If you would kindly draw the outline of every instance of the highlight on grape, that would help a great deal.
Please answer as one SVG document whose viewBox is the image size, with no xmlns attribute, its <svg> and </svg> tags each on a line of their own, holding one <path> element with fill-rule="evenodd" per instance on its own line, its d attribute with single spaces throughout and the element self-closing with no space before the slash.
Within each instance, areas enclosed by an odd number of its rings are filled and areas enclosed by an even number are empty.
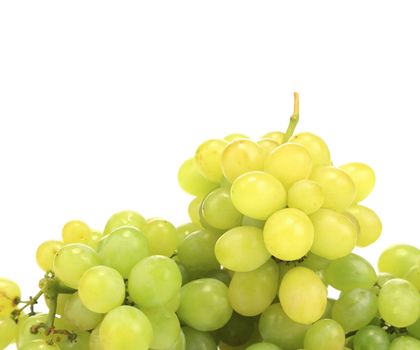
<svg viewBox="0 0 420 350">
<path fill-rule="evenodd" d="M 381 220 L 375 212 L 361 203 L 373 191 L 376 175 L 367 164 L 353 162 L 339 166 L 333 165 L 327 144 L 318 136 L 308 132 L 294 134 L 299 118 L 299 97 L 295 92 L 294 110 L 287 131 L 270 131 L 255 142 L 243 134 L 231 134 L 223 138 L 204 141 L 178 169 L 179 186 L 193 197 L 187 209 L 191 221 L 177 227 L 162 218 L 146 219 L 137 212 L 129 210 L 116 213 L 109 218 L 102 231 L 93 230 L 85 222 L 74 220 L 64 224 L 62 235 L 40 244 L 34 257 L 42 272 L 38 290 L 30 298 L 21 297 L 20 287 L 12 280 L 0 277 L 0 350 L 14 343 L 21 350 L 148 350 L 345 350 L 420 350 L 420 249 L 407 244 L 394 245 L 383 251 L 378 262 L 378 273 L 367 260 L 353 252 L 354 248 L 369 246 L 379 238 L 382 228 Z M 48 307 L 48 313 L 37 312 L 36 303 L 43 297 Z M 340 292 L 337 299 L 327 292 L 334 289 Z"/>
</svg>

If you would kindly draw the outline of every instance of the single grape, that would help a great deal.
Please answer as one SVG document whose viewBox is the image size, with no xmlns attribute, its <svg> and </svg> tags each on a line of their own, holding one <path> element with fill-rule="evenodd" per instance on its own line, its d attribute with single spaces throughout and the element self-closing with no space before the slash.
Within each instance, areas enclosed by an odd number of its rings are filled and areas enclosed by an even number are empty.
<svg viewBox="0 0 420 350">
<path fill-rule="evenodd" d="M 102 344 L 101 344 L 99 331 L 100 327 L 100 324 L 91 332 L 89 340 L 89 345 L 88 349 L 91 350 L 103 350 Z"/>
<path fill-rule="evenodd" d="M 404 279 L 408 280 L 409 281 L 420 291 L 420 265 L 414 265 L 409 269 L 404 277 Z"/>
<path fill-rule="evenodd" d="M 359 202 L 366 198 L 371 192 L 375 184 L 375 175 L 373 170 L 367 165 L 363 163 L 353 163 L 348 163 L 339 167 L 346 172 L 351 178 L 356 187 L 356 194 L 354 202 Z"/>
<path fill-rule="evenodd" d="M 183 329 L 181 329 L 178 335 L 177 339 L 174 344 L 173 344 L 169 347 L 163 350 L 186 350 L 186 341 L 185 336 L 182 330 Z"/>
<path fill-rule="evenodd" d="M 44 325 L 47 320 L 48 315 L 44 314 L 38 314 L 29 317 L 18 323 L 18 328 L 16 340 L 16 344 L 18 349 L 19 349 L 35 340 L 43 340 L 45 336 L 45 327 L 40 327 L 42 323 Z"/>
<path fill-rule="evenodd" d="M 5 278 L 0 278 L 0 316 L 9 316 L 11 312 L 15 309 L 17 305 L 20 300 L 21 292 L 19 286 L 15 282 Z"/>
<path fill-rule="evenodd" d="M 0 349 L 5 349 L 7 346 L 15 341 L 15 339 L 17 331 L 17 325 L 12 319 L 10 316 L 0 316 Z"/>
<path fill-rule="evenodd" d="M 377 283 L 380 288 L 382 288 L 385 283 L 390 280 L 397 277 L 385 272 L 381 272 L 383 273 L 378 273 L 377 278 Z"/>
<path fill-rule="evenodd" d="M 305 147 L 305 148 L 309 153 L 313 161 L 313 166 L 316 167 L 316 166 L 329 165 L 331 164 L 330 153 L 328 147 L 324 141 L 318 136 L 308 132 L 304 132 L 295 135 L 290 138 L 289 142 L 297 143 Z"/>
<path fill-rule="evenodd" d="M 378 268 L 380 272 L 386 272 L 391 274 L 397 277 L 404 277 L 412 266 L 420 265 L 420 250 L 413 246 L 409 245 L 402 244 L 398 244 L 389 247 L 383 251 L 379 258 L 378 263 Z"/>
<path fill-rule="evenodd" d="M 264 138 L 257 141 L 257 144 L 263 149 L 264 157 L 264 158 L 274 149 L 281 144 L 278 143 L 278 142 L 273 139 L 269 138 Z"/>
<path fill-rule="evenodd" d="M 63 315 L 65 319 L 69 321 L 76 329 L 83 330 L 90 330 L 96 327 L 102 320 L 103 314 L 93 312 L 86 308 L 83 304 L 79 297 L 77 292 L 71 295 L 65 306 Z"/>
<path fill-rule="evenodd" d="M 204 332 L 199 331 L 190 327 L 182 327 L 182 331 L 185 337 L 185 350 L 217 350 L 217 346 L 215 341 L 210 333 Z"/>
<path fill-rule="evenodd" d="M 195 154 L 195 160 L 200 172 L 204 177 L 213 182 L 219 182 L 223 180 L 223 175 L 221 165 L 221 161 L 223 152 L 227 144 L 227 141 L 218 139 L 212 139 L 207 141 L 206 141 L 199 146 Z"/>
<path fill-rule="evenodd" d="M 270 343 L 264 342 L 259 342 L 261 343 L 256 343 L 246 348 L 246 350 L 281 350 L 278 346 Z"/>
<path fill-rule="evenodd" d="M 226 344 L 233 346 L 238 346 L 246 344 L 250 339 L 254 331 L 255 325 L 255 318 L 251 317 L 246 317 L 233 312 L 232 316 L 228 322 L 223 327 L 216 331 L 217 337 Z"/>
<path fill-rule="evenodd" d="M 36 252 L 36 260 L 40 268 L 44 271 L 52 271 L 54 259 L 59 250 L 63 247 L 64 243 L 60 241 L 54 240 L 49 240 L 42 243 L 38 248 Z"/>
<path fill-rule="evenodd" d="M 106 224 L 104 229 L 103 234 L 106 235 L 110 233 L 116 229 L 120 227 L 127 226 L 133 226 L 141 230 L 144 226 L 146 222 L 143 216 L 136 212 L 131 210 L 126 210 L 115 213 L 108 220 Z"/>
<path fill-rule="evenodd" d="M 311 180 L 304 179 L 296 182 L 289 188 L 287 196 L 287 203 L 288 207 L 298 209 L 304 212 L 309 215 L 314 213 L 321 208 L 324 202 L 324 194 L 321 186 L 317 183 Z"/>
<path fill-rule="evenodd" d="M 249 139 L 249 137 L 243 134 L 239 133 L 233 133 L 224 137 L 224 141 L 225 140 L 229 142 L 240 139 Z"/>
<path fill-rule="evenodd" d="M 163 219 L 158 218 L 148 219 L 143 229 L 143 232 L 147 239 L 149 243 L 150 253 L 152 255 L 163 255 L 168 257 L 172 256 L 175 251 L 177 247 L 177 232 L 175 227 L 169 222 Z"/>
<path fill-rule="evenodd" d="M 277 131 L 273 131 L 265 134 L 260 138 L 263 139 L 271 139 L 275 141 L 280 145 L 281 144 L 285 141 L 284 138 L 285 134 L 283 132 Z"/>
<path fill-rule="evenodd" d="M 87 244 L 90 240 L 92 236 L 92 232 L 88 225 L 82 221 L 77 220 L 68 221 L 64 226 L 62 230 L 62 239 L 65 244 L 74 243 L 80 243 Z"/>
<path fill-rule="evenodd" d="M 25 350 L 60 350 L 60 347 L 56 344 L 47 344 L 49 343 L 45 341 L 47 340 L 36 339 L 38 340 L 34 340 L 24 345 L 24 346 L 18 349 Z"/>
<path fill-rule="evenodd" d="M 153 330 L 153 338 L 152 342 L 150 346 L 153 349 L 164 349 L 168 348 L 176 342 L 179 336 L 181 330 L 179 321 L 175 313 L 164 308 L 154 308 L 152 309 L 143 309 L 144 314 L 146 315 L 150 322 L 152 326 Z"/>
<path fill-rule="evenodd" d="M 395 338 L 391 343 L 389 350 L 420 350 L 420 340 L 413 338 L 409 336 L 402 336 Z"/>
<path fill-rule="evenodd" d="M 200 226 L 192 222 L 178 226 L 176 229 L 177 231 L 177 245 L 179 246 L 183 241 L 187 235 L 193 232 L 199 231 L 201 228 Z"/>
<path fill-rule="evenodd" d="M 199 197 L 195 197 L 189 204 L 188 209 L 188 214 L 191 221 L 193 223 L 200 227 L 202 227 L 202 225 L 200 219 L 200 209 L 203 198 Z"/>
<path fill-rule="evenodd" d="M 93 229 L 92 232 L 92 236 L 90 240 L 87 244 L 95 250 L 97 250 L 99 243 L 103 237 L 103 233 L 101 231 Z"/>
<path fill-rule="evenodd" d="M 354 350 L 389 350 L 390 341 L 389 336 L 383 328 L 373 325 L 369 325 L 360 329 L 356 334 L 353 342 L 354 346 Z"/>
<path fill-rule="evenodd" d="M 304 346 L 305 350 L 336 350 L 343 349 L 345 342 L 345 334 L 343 329 L 340 324 L 333 320 L 328 319 L 324 319 L 318 321 L 312 325 L 310 327 L 306 333 L 304 340 Z"/>
<path fill-rule="evenodd" d="M 374 211 L 366 207 L 359 205 L 355 205 L 347 209 L 346 213 L 350 213 L 357 221 L 359 225 L 360 229 L 358 234 L 357 245 L 363 247 L 370 245 L 378 239 L 382 231 L 382 224 L 380 219 Z"/>
<path fill-rule="evenodd" d="M 183 163 L 180 168 L 178 172 L 178 181 L 181 188 L 186 192 L 195 196 L 203 196 L 205 195 L 218 186 L 218 184 L 209 180 L 201 174 L 194 158 L 190 158 Z"/>
</svg>

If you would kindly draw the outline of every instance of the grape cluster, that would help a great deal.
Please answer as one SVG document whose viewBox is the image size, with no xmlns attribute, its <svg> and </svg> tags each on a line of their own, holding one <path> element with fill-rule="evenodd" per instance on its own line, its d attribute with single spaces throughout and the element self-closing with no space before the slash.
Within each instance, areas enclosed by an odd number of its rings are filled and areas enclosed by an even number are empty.
<svg viewBox="0 0 420 350">
<path fill-rule="evenodd" d="M 375 179 L 374 171 L 364 163 L 350 163 L 337 167 L 332 164 L 328 147 L 320 137 L 310 133 L 293 134 L 299 118 L 298 97 L 295 93 L 295 109 L 286 132 L 269 132 L 256 142 L 241 134 L 231 134 L 222 139 L 213 139 L 203 142 L 192 157 L 182 164 L 178 173 L 179 184 L 184 191 L 194 196 L 188 208 L 190 222 L 177 227 L 162 218 L 147 219 L 133 211 L 122 211 L 111 216 L 102 231 L 92 230 L 85 222 L 74 220 L 64 224 L 61 240 L 50 240 L 41 244 L 36 253 L 36 261 L 45 274 L 40 283 L 40 291 L 27 301 L 22 301 L 18 285 L 7 279 L 0 279 L 0 350 L 14 342 L 20 350 L 66 349 L 81 350 L 300 350 L 420 350 L 420 250 L 411 245 L 394 245 L 383 252 L 378 263 L 379 273 L 362 257 L 352 252 L 354 248 L 368 246 L 379 238 L 382 228 L 381 220 L 372 209 L 360 204 L 373 190 Z M 38 314 L 34 308 L 42 296 L 50 312 Z M 339 296 L 335 300 L 328 291 L 339 290 Z"/>
</svg>

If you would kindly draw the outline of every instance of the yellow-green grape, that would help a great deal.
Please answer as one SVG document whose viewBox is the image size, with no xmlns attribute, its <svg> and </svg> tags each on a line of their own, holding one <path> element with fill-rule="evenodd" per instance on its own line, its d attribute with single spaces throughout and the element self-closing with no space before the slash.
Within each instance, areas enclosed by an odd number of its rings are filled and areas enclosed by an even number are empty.
<svg viewBox="0 0 420 350">
<path fill-rule="evenodd" d="M 274 149 L 267 157 L 265 161 L 264 170 L 274 176 L 287 188 L 297 181 L 306 179 L 310 176 L 312 169 L 312 160 L 308 151 L 302 145 L 291 143 L 285 143 Z"/>
<path fill-rule="evenodd" d="M 38 248 L 36 252 L 36 260 L 40 268 L 44 271 L 51 271 L 53 267 L 54 258 L 59 250 L 63 247 L 64 243 L 60 241 L 54 240 L 49 240 L 42 243 Z"/>
<path fill-rule="evenodd" d="M 282 308 L 289 318 L 296 322 L 303 324 L 310 324 L 320 319 L 326 309 L 327 301 L 327 288 L 315 272 L 305 267 L 295 267 L 288 271 L 284 276 L 281 282 L 279 290 L 279 298 Z"/>
<path fill-rule="evenodd" d="M 314 213 L 321 208 L 324 202 L 324 195 L 322 187 L 317 183 L 311 180 L 304 179 L 296 182 L 289 188 L 287 196 L 287 203 L 288 207 L 298 209 L 309 215 L 310 214 Z"/>
<path fill-rule="evenodd" d="M 407 273 L 412 266 L 416 266 L 420 264 L 420 250 L 413 246 L 404 244 L 400 244 L 396 245 L 393 245 L 384 250 L 380 256 L 378 262 L 378 268 L 380 272 L 386 272 L 391 274 L 397 277 L 403 278 Z"/>
<path fill-rule="evenodd" d="M 380 219 L 376 213 L 372 210 L 364 206 L 359 205 L 355 205 L 347 209 L 346 213 L 350 213 L 357 221 L 360 229 L 358 234 L 357 243 L 358 246 L 363 247 L 370 245 L 378 239 L 382 231 L 382 224 Z"/>
<path fill-rule="evenodd" d="M 272 139 L 278 143 L 279 144 L 285 143 L 283 142 L 285 141 L 284 138 L 285 134 L 282 132 L 276 131 L 272 131 L 274 132 L 269 132 L 265 134 L 260 138 L 263 139 Z"/>
<path fill-rule="evenodd" d="M 243 134 L 237 133 L 233 133 L 224 137 L 224 141 L 225 140 L 229 142 L 239 139 L 249 139 L 249 137 Z"/>
<path fill-rule="evenodd" d="M 245 216 L 243 216 L 242 221 L 242 226 L 251 226 L 263 229 L 265 222 L 264 220 L 259 220 Z"/>
<path fill-rule="evenodd" d="M 91 239 L 88 243 L 89 246 L 96 250 L 97 250 L 99 243 L 103 236 L 103 234 L 101 231 L 97 230 L 92 230 L 92 235 Z"/>
<path fill-rule="evenodd" d="M 179 307 L 180 303 L 180 291 L 178 291 L 173 298 L 170 299 L 167 303 L 163 305 L 163 308 L 169 311 L 171 311 L 176 312 Z"/>
<path fill-rule="evenodd" d="M 196 197 L 189 203 L 188 210 L 188 214 L 191 221 L 193 223 L 201 227 L 202 227 L 200 219 L 200 208 L 203 198 L 201 197 Z"/>
<path fill-rule="evenodd" d="M 91 240 L 92 232 L 88 225 L 81 221 L 77 220 L 68 221 L 64 226 L 62 230 L 62 239 L 65 244 L 74 243 L 82 243 L 87 244 Z"/>
<path fill-rule="evenodd" d="M 190 158 L 183 163 L 180 168 L 178 172 L 178 181 L 181 188 L 187 193 L 191 194 L 195 196 L 203 196 L 210 192 L 210 191 L 218 186 L 218 184 L 209 180 L 201 174 L 194 158 Z"/>
<path fill-rule="evenodd" d="M 11 312 L 15 309 L 20 299 L 21 293 L 19 286 L 15 282 L 8 279 L 2 278 L 0 276 L 0 316 L 9 316 Z"/>
<path fill-rule="evenodd" d="M 96 327 L 102 320 L 104 315 L 102 314 L 93 312 L 86 308 L 79 297 L 79 295 L 77 292 L 71 295 L 68 295 L 69 297 L 65 305 L 64 310 L 63 317 L 75 327 L 75 329 L 88 331 Z"/>
<path fill-rule="evenodd" d="M 232 271 L 245 272 L 254 270 L 262 265 L 269 260 L 271 256 L 264 244 L 262 229 L 250 226 L 238 226 L 224 233 L 217 241 L 215 247 L 215 253 L 218 260 L 224 267 Z"/>
<path fill-rule="evenodd" d="M 102 345 L 100 341 L 100 337 L 99 332 L 100 325 L 98 325 L 91 333 L 89 341 L 89 350 L 103 350 Z"/>
<path fill-rule="evenodd" d="M 177 246 L 179 246 L 183 241 L 187 235 L 193 232 L 199 231 L 201 228 L 200 226 L 192 222 L 178 226 L 176 229 L 177 233 Z"/>
<path fill-rule="evenodd" d="M 354 349 L 357 350 L 371 349 L 374 350 L 389 350 L 390 341 L 388 333 L 382 328 L 375 325 L 370 325 L 360 329 L 356 334 L 354 338 Z"/>
<path fill-rule="evenodd" d="M 315 230 L 314 237 L 314 241 L 311 250 L 314 254 L 327 259 L 332 260 L 345 256 L 351 253 L 356 244 L 357 238 L 357 228 L 349 218 L 342 214 L 328 209 L 321 209 L 310 216 L 313 225 Z"/>
<path fill-rule="evenodd" d="M 420 348 L 420 340 L 417 339 L 409 336 L 399 336 L 392 341 L 390 345 L 389 350 L 419 350 Z"/>
<path fill-rule="evenodd" d="M 148 219 L 143 229 L 144 234 L 149 242 L 150 254 L 153 255 L 163 255 L 168 257 L 172 256 L 175 251 L 177 247 L 177 232 L 175 227 L 169 222 L 163 219 L 158 218 Z"/>
<path fill-rule="evenodd" d="M 154 308 L 152 309 L 144 309 L 142 310 L 147 317 L 151 324 L 153 329 L 153 337 L 152 342 L 150 346 L 153 349 L 166 349 L 176 342 L 179 336 L 181 330 L 179 321 L 175 313 L 164 308 Z"/>
<path fill-rule="evenodd" d="M 9 344 L 14 343 L 17 330 L 17 325 L 12 319 L 9 315 L 5 316 L 0 316 L 0 349 L 5 349 Z"/>
<path fill-rule="evenodd" d="M 311 248 L 314 237 L 314 228 L 310 219 L 305 213 L 297 209 L 291 208 L 287 208 L 276 212 L 267 219 L 263 232 L 265 245 L 268 251 L 277 258 L 286 261 L 290 261 L 299 259 L 306 255 Z"/>
<path fill-rule="evenodd" d="M 56 345 L 59 346 L 59 350 L 88 350 L 86 349 L 93 350 L 89 348 L 90 332 L 86 331 L 84 331 L 77 330 L 72 332 L 76 335 L 76 340 L 70 339 L 68 338 L 70 337 L 62 337 L 56 336 L 58 340 L 57 341 Z M 57 326 L 58 328 L 58 324 L 57 322 Z"/>
<path fill-rule="evenodd" d="M 260 343 L 255 343 L 252 345 L 246 348 L 246 350 L 281 350 L 279 347 L 271 343 L 263 342 L 258 342 Z"/>
<path fill-rule="evenodd" d="M 330 152 L 328 147 L 324 141 L 318 136 L 308 132 L 303 132 L 305 133 L 301 133 L 294 135 L 296 136 L 291 137 L 290 142 L 297 143 L 305 147 L 311 156 L 313 163 L 314 167 L 322 165 L 331 165 Z"/>
<path fill-rule="evenodd" d="M 250 171 L 257 170 L 263 170 L 264 166 L 264 151 L 261 146 L 250 140 L 244 139 L 240 139 L 232 142 L 226 146 L 222 154 L 221 163 L 223 174 L 231 183 L 239 176 Z"/>
<path fill-rule="evenodd" d="M 375 183 L 375 174 L 373 170 L 367 164 L 361 163 L 353 162 L 355 163 L 348 163 L 339 167 L 346 172 L 350 176 L 354 183 L 356 187 L 356 193 L 355 202 L 359 202 L 366 198 L 370 194 L 374 187 Z"/>
<path fill-rule="evenodd" d="M 185 336 L 185 347 L 181 350 L 217 350 L 218 348 L 214 338 L 211 333 L 207 332 L 202 332 L 190 327 L 184 326 L 182 329 L 182 331 Z"/>
<path fill-rule="evenodd" d="M 273 175 L 260 171 L 251 171 L 253 172 L 246 173 L 237 178 L 232 185 L 231 190 L 231 196 L 233 204 L 241 213 L 254 219 L 265 220 L 272 214 L 278 210 L 286 207 L 287 195 L 283 185 Z"/>
<path fill-rule="evenodd" d="M 138 213 L 134 211 L 130 210 L 126 210 L 115 213 L 108 220 L 105 226 L 103 233 L 104 236 L 110 233 L 114 230 L 123 226 L 133 226 L 141 230 L 142 230 L 146 223 L 146 221 L 144 217 Z"/>
<path fill-rule="evenodd" d="M 48 315 L 44 314 L 37 314 L 32 316 L 28 317 L 21 322 L 18 323 L 18 328 L 16 341 L 16 345 L 18 349 L 20 349 L 27 344 L 37 339 L 44 339 L 45 335 L 45 327 L 39 327 L 40 324 L 47 322 Z M 38 330 L 36 333 L 33 329 L 34 326 L 38 326 Z"/>
<path fill-rule="evenodd" d="M 304 342 L 304 346 L 305 350 L 339 350 L 344 348 L 345 342 L 345 333 L 343 329 L 338 322 L 330 319 L 324 319 L 315 323 L 310 327 L 305 335 Z"/>
<path fill-rule="evenodd" d="M 410 282 L 420 291 L 420 266 L 418 265 L 414 265 L 409 269 L 404 278 Z"/>
<path fill-rule="evenodd" d="M 281 144 L 271 138 L 263 138 L 256 142 L 263 150 L 264 156 L 265 157 L 274 149 Z"/>
<path fill-rule="evenodd" d="M 303 266 L 312 269 L 313 271 L 317 271 L 327 269 L 327 268 L 331 262 L 331 261 L 325 258 L 316 255 L 311 252 L 309 252 L 305 258 L 300 264 L 300 266 Z"/>
<path fill-rule="evenodd" d="M 228 142 L 224 140 L 216 139 L 213 139 L 206 141 L 199 146 L 195 154 L 195 160 L 200 172 L 204 176 L 209 180 L 213 182 L 219 182 L 223 180 L 223 175 L 221 166 L 221 162 L 222 154 Z"/>
<path fill-rule="evenodd" d="M 185 336 L 182 329 L 181 329 L 175 342 L 169 347 L 163 350 L 186 350 L 186 341 Z"/>
<path fill-rule="evenodd" d="M 320 184 L 323 190 L 325 198 L 323 204 L 323 208 L 335 210 L 340 212 L 349 208 L 352 204 L 354 200 L 356 192 L 355 186 L 350 176 L 341 169 L 331 166 L 321 166 L 314 169 L 310 177 L 310 179 Z"/>
<path fill-rule="evenodd" d="M 231 281 L 228 294 L 230 303 L 235 311 L 239 314 L 245 316 L 255 316 L 260 314 L 271 304 L 275 297 L 278 289 L 279 271 L 275 262 L 271 259 L 254 271 L 246 272 L 235 272 Z"/>
</svg>

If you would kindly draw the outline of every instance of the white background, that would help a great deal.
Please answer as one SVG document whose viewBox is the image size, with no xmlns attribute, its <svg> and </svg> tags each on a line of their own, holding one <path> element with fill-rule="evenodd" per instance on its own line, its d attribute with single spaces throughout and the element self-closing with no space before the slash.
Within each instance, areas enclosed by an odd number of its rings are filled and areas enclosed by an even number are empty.
<svg viewBox="0 0 420 350">
<path fill-rule="evenodd" d="M 420 23 L 415 1 L 211 1 L 193 1 L 94 2 L 88 1 L 1 1 L 0 6 L 0 275 L 14 279 L 21 285 L 25 296 L 36 293 L 37 281 L 42 275 L 34 260 L 35 249 L 43 240 L 60 237 L 62 225 L 70 219 L 84 219 L 91 227 L 101 229 L 112 212 L 128 208 L 136 210 L 147 217 L 162 216 L 177 225 L 188 221 L 186 208 L 190 198 L 179 189 L 176 176 L 179 165 L 192 154 L 202 141 L 240 131 L 256 138 L 269 131 L 286 128 L 293 104 L 293 90 L 301 93 L 301 120 L 298 130 L 316 132 L 329 144 L 335 165 L 357 160 L 370 164 L 377 173 L 377 185 L 372 195 L 364 202 L 381 216 L 384 226 L 383 235 L 377 243 L 361 252 L 374 263 L 381 250 L 392 243 L 405 242 L 420 246 L 419 214 L 420 184 L 419 180 L 420 56 L 418 49 Z"/>
</svg>

